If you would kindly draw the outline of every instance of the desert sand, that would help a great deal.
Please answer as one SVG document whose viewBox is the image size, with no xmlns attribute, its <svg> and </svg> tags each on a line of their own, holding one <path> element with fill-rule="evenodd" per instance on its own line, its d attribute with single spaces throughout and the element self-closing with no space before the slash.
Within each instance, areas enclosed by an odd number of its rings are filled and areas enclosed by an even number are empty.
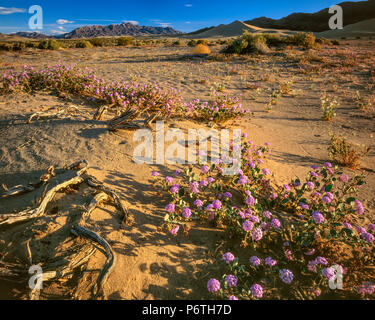
<svg viewBox="0 0 375 320">
<path fill-rule="evenodd" d="M 364 97 L 372 96 L 374 88 L 367 76 L 370 65 L 375 66 L 374 44 L 366 42 L 347 42 L 338 47 L 324 47 L 318 51 L 310 50 L 311 65 L 319 65 L 329 58 L 340 67 L 342 60 L 354 53 L 362 58 L 351 74 L 338 74 L 330 71 L 312 74 L 299 73 L 293 61 L 304 57 L 306 52 L 291 49 L 284 54 L 254 57 L 246 59 L 236 58 L 226 62 L 213 61 L 203 58 L 186 59 L 192 48 L 181 47 L 62 49 L 55 51 L 26 50 L 20 53 L 2 52 L 0 58 L 0 72 L 13 68 L 20 71 L 24 64 L 38 69 L 61 62 L 94 68 L 100 76 L 110 80 L 118 79 L 163 82 L 180 90 L 187 101 L 197 98 L 209 100 L 210 88 L 222 84 L 229 93 L 242 96 L 242 103 L 253 111 L 254 117 L 237 122 L 233 127 L 239 127 L 257 144 L 271 143 L 272 153 L 267 165 L 281 184 L 296 176 L 304 176 L 313 164 L 321 165 L 328 160 L 327 149 L 330 131 L 347 136 L 351 141 L 372 147 L 372 151 L 362 161 L 359 170 L 367 174 L 367 183 L 361 191 L 359 198 L 367 209 L 362 223 L 375 222 L 375 158 L 374 127 L 375 111 L 371 108 L 365 112 L 357 107 L 353 99 L 358 89 Z M 114 206 L 107 204 L 93 212 L 89 226 L 108 240 L 117 256 L 117 263 L 104 288 L 107 299 L 198 299 L 209 298 L 206 287 L 208 276 L 217 273 L 218 264 L 213 264 L 221 238 L 220 230 L 202 227 L 194 227 L 189 238 L 175 238 L 157 231 L 166 203 L 152 187 L 150 174 L 153 170 L 172 175 L 177 166 L 136 165 L 131 158 L 135 147 L 132 131 L 112 133 L 107 130 L 107 118 L 93 120 L 94 109 L 78 98 L 61 96 L 48 92 L 41 92 L 32 95 L 20 94 L 0 97 L 0 183 L 9 187 L 38 180 L 41 174 L 51 165 L 59 168 L 85 158 L 90 164 L 89 172 L 117 192 L 127 206 L 134 220 L 132 225 L 123 225 Z M 47 214 L 37 224 L 15 227 L 11 233 L 0 229 L 0 253 L 7 249 L 8 255 L 24 261 L 28 259 L 25 239 L 34 232 L 38 235 L 29 243 L 33 258 L 36 263 L 63 253 L 70 248 L 71 242 L 68 230 L 69 216 L 87 202 L 89 188 L 80 187 L 78 194 L 59 195 L 50 211 L 59 211 L 59 218 L 53 219 Z M 43 291 L 42 299 L 68 297 L 75 291 L 76 297 L 82 299 L 89 298 L 88 288 L 95 282 L 96 272 L 86 272 L 67 283 L 50 285 Z M 321 121 L 320 97 L 323 91 L 340 98 L 340 104 L 336 117 L 332 122 Z M 34 112 L 64 108 L 77 105 L 79 111 L 65 119 L 36 120 L 28 124 L 27 119 Z M 33 199 L 31 194 L 9 200 L 0 199 L 0 215 L 30 206 Z M 282 95 L 270 114 L 264 111 L 273 89 L 289 81 L 293 94 Z M 0 282 L 0 298 L 27 298 L 28 291 L 22 286 L 16 287 Z M 98 249 L 90 260 L 86 270 L 100 270 L 105 257 Z M 203 125 L 187 120 L 172 120 L 167 125 L 185 130 Z M 220 51 L 221 47 L 212 47 L 214 53 Z"/>
<path fill-rule="evenodd" d="M 375 36 L 375 19 L 371 19 L 369 20 L 361 21 L 361 22 L 345 26 L 343 29 L 331 30 L 315 34 L 318 37 L 322 37 L 332 39 L 339 39 L 343 37 L 349 38 L 364 37 L 371 37 Z"/>
<path fill-rule="evenodd" d="M 237 20 L 227 25 L 220 25 L 212 29 L 197 35 L 189 36 L 195 38 L 206 38 L 229 37 L 233 37 L 242 35 L 245 30 L 251 33 L 258 34 L 267 33 L 276 34 L 284 36 L 296 33 L 294 31 L 284 30 L 270 29 L 262 28 L 246 24 L 246 23 Z"/>
</svg>

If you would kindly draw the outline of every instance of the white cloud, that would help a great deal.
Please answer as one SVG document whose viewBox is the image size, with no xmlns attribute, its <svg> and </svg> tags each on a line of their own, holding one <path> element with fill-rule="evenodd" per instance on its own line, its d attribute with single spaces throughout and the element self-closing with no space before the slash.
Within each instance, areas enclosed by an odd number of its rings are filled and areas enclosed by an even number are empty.
<svg viewBox="0 0 375 320">
<path fill-rule="evenodd" d="M 171 25 L 171 23 L 163 22 L 158 23 L 160 26 L 164 28 L 172 26 Z"/>
<path fill-rule="evenodd" d="M 77 21 L 87 21 L 102 22 L 119 22 L 118 20 L 114 20 L 98 19 L 74 19 Z"/>
<path fill-rule="evenodd" d="M 126 20 L 122 21 L 125 23 L 130 23 L 134 25 L 139 25 L 139 22 L 138 21 L 130 20 Z"/>
<path fill-rule="evenodd" d="M 7 15 L 15 13 L 22 13 L 26 12 L 26 9 L 20 8 L 9 7 L 9 8 L 4 7 L 0 7 L 0 15 Z"/>
<path fill-rule="evenodd" d="M 189 21 L 184 22 L 187 24 L 191 24 L 191 22 Z"/>
<path fill-rule="evenodd" d="M 61 25 L 70 23 L 74 23 L 74 21 L 71 21 L 63 19 L 59 19 L 55 22 L 57 22 L 57 24 L 61 24 Z"/>
<path fill-rule="evenodd" d="M 65 31 L 57 30 L 51 30 L 50 33 L 53 34 L 57 34 L 58 35 L 66 33 Z"/>
<path fill-rule="evenodd" d="M 61 26 L 56 27 L 60 30 L 64 30 L 64 28 L 65 27 Z"/>
<path fill-rule="evenodd" d="M 184 6 L 189 8 L 193 6 L 192 4 L 184 4 L 186 5 Z"/>
<path fill-rule="evenodd" d="M 172 23 L 166 22 L 161 21 L 163 20 L 155 19 L 151 19 L 150 21 L 154 22 L 155 23 L 164 28 L 169 27 L 173 24 Z"/>
</svg>

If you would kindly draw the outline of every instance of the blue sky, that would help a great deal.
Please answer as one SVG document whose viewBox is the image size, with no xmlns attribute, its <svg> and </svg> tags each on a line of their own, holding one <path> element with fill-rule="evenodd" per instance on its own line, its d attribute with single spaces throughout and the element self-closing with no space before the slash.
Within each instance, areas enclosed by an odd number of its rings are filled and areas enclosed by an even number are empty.
<svg viewBox="0 0 375 320">
<path fill-rule="evenodd" d="M 36 0 L 30 1 L 24 0 L 14 1 L 0 0 L 0 33 L 11 33 L 19 31 L 31 31 L 28 26 L 29 17 L 33 16 L 27 12 L 31 5 L 40 5 L 43 10 L 43 28 L 40 32 L 48 34 L 56 34 L 68 32 L 83 25 L 104 25 L 120 23 L 126 21 L 131 21 L 136 24 L 154 26 L 170 26 L 180 31 L 187 32 L 210 26 L 229 23 L 235 20 L 246 20 L 262 16 L 274 18 L 280 18 L 294 12 L 314 12 L 338 3 L 325 0 L 312 0 L 308 1 L 294 0 L 283 1 L 277 0 L 168 0 L 159 1 L 155 0 L 99 0 L 66 0 L 62 1 L 50 0 Z"/>
</svg>

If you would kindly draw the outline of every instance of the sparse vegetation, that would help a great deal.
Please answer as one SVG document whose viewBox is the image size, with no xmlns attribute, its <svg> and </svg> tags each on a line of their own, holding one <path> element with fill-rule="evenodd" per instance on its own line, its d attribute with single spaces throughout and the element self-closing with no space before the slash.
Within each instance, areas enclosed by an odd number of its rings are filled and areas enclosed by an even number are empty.
<svg viewBox="0 0 375 320">
<path fill-rule="evenodd" d="M 61 42 L 60 44 L 57 40 L 51 39 L 47 39 L 49 40 L 44 40 L 39 43 L 38 48 L 41 49 L 54 50 L 58 50 L 61 46 Z"/>
<path fill-rule="evenodd" d="M 272 34 L 253 34 L 247 31 L 244 31 L 243 35 L 234 40 L 228 47 L 224 49 L 224 53 L 247 54 L 264 54 L 270 52 L 270 47 L 275 47 L 291 45 L 297 46 L 306 49 L 314 48 L 316 45 L 316 40 L 315 36 L 311 33 L 297 33 L 293 35 L 286 37 L 282 37 L 278 35 Z"/>
<path fill-rule="evenodd" d="M 354 169 L 358 167 L 362 158 L 369 153 L 371 149 L 365 146 L 356 145 L 347 141 L 343 136 L 336 135 L 330 132 L 330 145 L 328 148 L 328 153 L 330 158 L 335 161 L 339 164 Z"/>
<path fill-rule="evenodd" d="M 202 44 L 197 44 L 194 48 L 193 50 L 193 54 L 200 55 L 209 55 L 211 52 L 210 48 L 206 45 Z"/>
<path fill-rule="evenodd" d="M 129 46 L 133 44 L 134 39 L 130 37 L 121 37 L 117 39 L 117 45 L 120 46 Z"/>
<path fill-rule="evenodd" d="M 92 43 L 86 40 L 83 40 L 76 43 L 76 48 L 91 48 L 94 46 L 91 44 Z"/>
<path fill-rule="evenodd" d="M 331 98 L 325 95 L 324 94 L 321 98 L 321 108 L 323 112 L 323 119 L 327 121 L 329 121 L 334 120 L 332 119 L 336 117 L 336 109 L 339 105 L 339 104 L 336 98 L 332 97 Z"/>
</svg>

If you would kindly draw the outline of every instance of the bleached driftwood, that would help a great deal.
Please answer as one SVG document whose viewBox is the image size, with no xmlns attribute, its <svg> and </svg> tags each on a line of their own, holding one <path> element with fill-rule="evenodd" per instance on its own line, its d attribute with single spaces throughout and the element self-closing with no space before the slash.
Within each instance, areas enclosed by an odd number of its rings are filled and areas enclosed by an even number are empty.
<svg viewBox="0 0 375 320">
<path fill-rule="evenodd" d="M 28 120 L 27 122 L 29 125 L 34 118 L 38 119 L 62 118 L 63 118 L 73 114 L 77 111 L 78 111 L 78 107 L 71 105 L 66 108 L 58 110 L 57 112 L 43 111 L 37 112 L 31 115 Z"/>
<path fill-rule="evenodd" d="M 141 111 L 137 110 L 127 110 L 120 115 L 121 116 L 116 117 L 109 121 L 109 131 L 115 131 L 123 129 L 126 130 L 133 130 L 142 128 L 146 127 L 150 127 L 151 123 L 161 114 L 160 112 L 147 117 L 144 119 L 139 119 L 142 114 L 146 112 L 150 108 L 147 108 Z"/>
<path fill-rule="evenodd" d="M 16 195 L 18 195 L 33 191 L 38 188 L 40 187 L 47 182 L 53 177 L 56 175 L 53 166 L 51 166 L 47 171 L 47 172 L 42 175 L 38 183 L 29 183 L 28 185 L 24 186 L 25 185 L 20 185 L 13 187 L 9 189 L 5 186 L 3 184 L 3 188 L 6 190 L 5 191 L 4 193 L 0 194 L 0 198 L 4 198 Z"/>
<path fill-rule="evenodd" d="M 122 221 L 126 224 L 130 223 L 130 218 L 128 209 L 126 208 L 120 199 L 116 192 L 109 188 L 105 186 L 93 176 L 88 176 L 87 180 L 85 181 L 89 184 L 88 185 L 98 190 L 102 191 L 108 195 L 112 198 L 118 210 L 123 214 Z"/>
<path fill-rule="evenodd" d="M 85 182 L 91 187 L 99 191 L 97 192 L 89 204 L 83 211 L 78 223 L 74 224 L 71 230 L 72 234 L 82 237 L 98 244 L 103 248 L 106 256 L 106 261 L 97 279 L 93 292 L 93 297 L 96 298 L 100 295 L 104 298 L 103 287 L 115 265 L 116 261 L 116 257 L 114 252 L 108 242 L 97 233 L 85 227 L 86 223 L 94 209 L 98 207 L 104 201 L 112 200 L 117 208 L 122 212 L 124 221 L 128 222 L 129 216 L 127 210 L 116 193 L 112 190 L 105 186 L 94 177 L 86 174 L 88 167 L 88 162 L 84 160 L 76 162 L 71 165 L 65 167 L 65 172 L 56 175 L 53 167 L 49 168 L 46 174 L 41 177 L 39 183 L 34 186 L 45 184 L 45 189 L 42 195 L 39 206 L 33 209 L 25 210 L 16 214 L 6 214 L 0 216 L 0 226 L 10 225 L 17 222 L 25 222 L 43 215 L 49 202 L 52 201 L 56 193 L 69 187 L 75 185 Z M 88 244 L 75 253 L 68 257 L 56 258 L 54 262 L 50 262 L 46 264 L 40 264 L 43 269 L 43 281 L 64 281 L 73 275 L 75 269 L 87 262 L 96 250 L 96 247 Z M 11 263 L 0 261 L 0 278 L 21 283 L 27 280 L 30 276 L 28 273 L 28 266 L 17 263 Z M 29 294 L 29 298 L 33 300 L 39 299 L 40 291 L 34 288 Z M 30 240 L 27 240 L 26 245 L 30 265 L 34 263 L 30 246 Z M 67 260 L 70 262 L 66 265 Z M 25 190 L 21 188 L 18 190 Z"/>
<path fill-rule="evenodd" d="M 97 280 L 95 289 L 94 290 L 94 297 L 98 297 L 100 294 L 104 299 L 103 291 L 103 287 L 115 265 L 116 261 L 116 257 L 111 247 L 105 239 L 100 236 L 96 233 L 86 228 L 77 224 L 73 226 L 71 231 L 74 235 L 83 237 L 92 241 L 96 242 L 104 248 L 107 259 L 105 264 L 102 269 Z"/>
<path fill-rule="evenodd" d="M 45 214 L 45 210 L 49 202 L 52 201 L 57 192 L 70 186 L 80 184 L 84 182 L 82 175 L 88 169 L 86 167 L 78 171 L 74 171 L 70 170 L 66 172 L 61 175 L 50 180 L 46 188 L 45 193 L 42 197 L 40 204 L 37 208 L 27 209 L 18 213 L 12 214 L 0 214 L 0 226 L 13 224 L 14 223 L 25 221 L 39 217 Z"/>
</svg>

